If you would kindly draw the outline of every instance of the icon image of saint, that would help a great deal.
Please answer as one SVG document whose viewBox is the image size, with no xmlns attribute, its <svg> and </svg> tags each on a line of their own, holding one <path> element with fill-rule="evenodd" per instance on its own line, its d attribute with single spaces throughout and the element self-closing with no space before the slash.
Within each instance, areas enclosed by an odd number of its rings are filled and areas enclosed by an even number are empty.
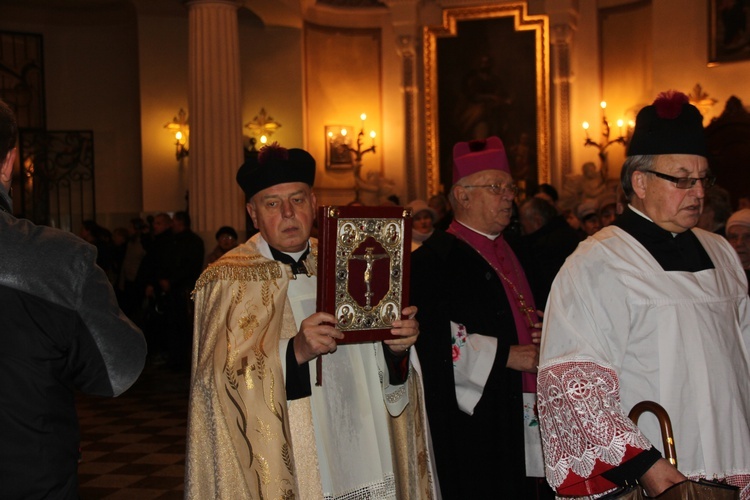
<svg viewBox="0 0 750 500">
<path fill-rule="evenodd" d="M 394 303 L 388 302 L 383 309 L 381 315 L 383 323 L 387 325 L 391 325 L 398 317 L 396 311 L 396 307 Z"/>
<path fill-rule="evenodd" d="M 400 240 L 399 229 L 396 224 L 391 223 L 387 226 L 385 239 L 389 243 L 394 243 Z"/>
<path fill-rule="evenodd" d="M 353 313 L 349 305 L 342 305 L 339 310 L 339 312 L 337 315 L 338 322 L 340 326 L 348 326 L 352 324 L 353 318 Z"/>
<path fill-rule="evenodd" d="M 356 237 L 356 231 L 353 225 L 348 223 L 343 225 L 340 231 L 340 239 L 343 244 L 349 245 L 355 241 Z"/>
</svg>

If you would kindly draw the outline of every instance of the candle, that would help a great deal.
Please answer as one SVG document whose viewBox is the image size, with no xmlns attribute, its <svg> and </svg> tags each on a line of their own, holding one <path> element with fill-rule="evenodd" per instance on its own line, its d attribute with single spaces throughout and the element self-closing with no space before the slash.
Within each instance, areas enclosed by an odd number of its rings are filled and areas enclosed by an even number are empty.
<svg viewBox="0 0 750 500">
<path fill-rule="evenodd" d="M 365 123 L 366 117 L 367 117 L 365 113 L 363 113 L 360 115 L 361 121 L 361 130 L 363 134 L 364 132 L 365 127 Z"/>
<path fill-rule="evenodd" d="M 582 125 L 585 131 L 587 140 L 589 139 L 588 128 L 589 130 L 589 123 L 586 121 L 584 121 Z"/>
<path fill-rule="evenodd" d="M 624 122 L 622 119 L 618 119 L 617 121 L 617 125 L 619 129 L 620 136 L 622 137 L 623 135 L 623 128 Z"/>
<path fill-rule="evenodd" d="M 370 136 L 372 140 L 372 145 L 374 148 L 375 144 L 375 138 L 376 134 L 374 130 L 370 132 Z"/>
</svg>

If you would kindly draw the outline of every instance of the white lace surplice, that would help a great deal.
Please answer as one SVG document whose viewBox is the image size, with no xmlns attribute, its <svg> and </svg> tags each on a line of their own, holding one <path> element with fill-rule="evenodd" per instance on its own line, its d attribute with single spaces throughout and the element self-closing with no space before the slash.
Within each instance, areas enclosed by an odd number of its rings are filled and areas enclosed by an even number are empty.
<svg viewBox="0 0 750 500">
<path fill-rule="evenodd" d="M 717 268 L 694 273 L 664 271 L 643 246 L 621 229 L 609 226 L 584 242 L 564 266 L 555 281 L 546 310 L 538 383 L 539 407 L 548 481 L 557 488 L 572 471 L 585 478 L 590 475 L 596 460 L 615 466 L 621 462 L 627 444 L 638 449 L 648 449 L 649 441 L 662 451 L 661 436 L 655 417 L 645 413 L 639 422 L 640 431 L 625 417 L 630 408 L 642 400 L 655 400 L 665 407 L 672 421 L 680 471 L 690 477 L 744 476 L 750 474 L 750 311 L 744 274 L 730 246 L 716 236 L 699 230 L 695 232 Z"/>
</svg>

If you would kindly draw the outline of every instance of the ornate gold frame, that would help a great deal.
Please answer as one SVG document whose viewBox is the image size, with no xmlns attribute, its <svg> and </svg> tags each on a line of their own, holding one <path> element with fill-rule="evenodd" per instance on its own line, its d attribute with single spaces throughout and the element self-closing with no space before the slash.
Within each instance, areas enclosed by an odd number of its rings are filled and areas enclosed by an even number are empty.
<svg viewBox="0 0 750 500">
<path fill-rule="evenodd" d="M 438 100 L 437 61 L 437 38 L 457 36 L 457 21 L 470 21 L 513 16 L 515 31 L 535 31 L 535 37 L 537 141 L 537 175 L 540 183 L 550 183 L 549 80 L 549 21 L 546 15 L 528 15 L 526 2 L 498 5 L 444 9 L 442 26 L 426 26 L 423 31 L 425 102 L 426 123 L 425 128 L 426 150 L 427 190 L 429 195 L 437 193 L 440 185 L 439 145 L 438 136 L 439 119 L 437 110 Z"/>
<path fill-rule="evenodd" d="M 387 328 L 391 328 L 394 320 L 400 318 L 403 290 L 402 286 L 404 251 L 404 239 L 406 227 L 404 218 L 386 218 L 382 219 L 362 218 L 338 218 L 337 223 L 337 236 L 338 244 L 336 260 L 335 303 L 335 314 L 339 321 L 338 328 L 342 331 Z M 370 285 L 373 261 L 387 257 L 390 268 L 388 274 L 390 278 L 388 292 L 375 304 L 370 303 Z M 363 260 L 368 263 L 362 282 L 366 285 L 365 304 L 360 304 L 350 293 L 350 264 L 351 260 Z M 355 255 L 356 251 L 368 242 L 374 242 L 382 247 L 385 253 L 373 255 L 373 247 L 367 247 L 364 254 Z"/>
</svg>

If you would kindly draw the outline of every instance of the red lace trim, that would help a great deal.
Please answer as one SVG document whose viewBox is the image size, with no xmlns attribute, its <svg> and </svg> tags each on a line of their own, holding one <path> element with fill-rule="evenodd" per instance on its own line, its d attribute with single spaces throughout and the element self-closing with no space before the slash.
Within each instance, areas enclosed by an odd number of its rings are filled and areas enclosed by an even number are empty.
<svg viewBox="0 0 750 500">
<path fill-rule="evenodd" d="M 642 451 L 650 448 L 651 444 L 628 418 L 622 410 L 619 395 L 619 381 L 614 370 L 590 361 L 567 361 L 546 367 L 538 374 L 538 407 L 548 483 L 561 493 L 565 490 L 565 494 L 587 494 L 600 493 L 613 488 L 613 484 L 599 475 L 619 465 Z"/>
</svg>

